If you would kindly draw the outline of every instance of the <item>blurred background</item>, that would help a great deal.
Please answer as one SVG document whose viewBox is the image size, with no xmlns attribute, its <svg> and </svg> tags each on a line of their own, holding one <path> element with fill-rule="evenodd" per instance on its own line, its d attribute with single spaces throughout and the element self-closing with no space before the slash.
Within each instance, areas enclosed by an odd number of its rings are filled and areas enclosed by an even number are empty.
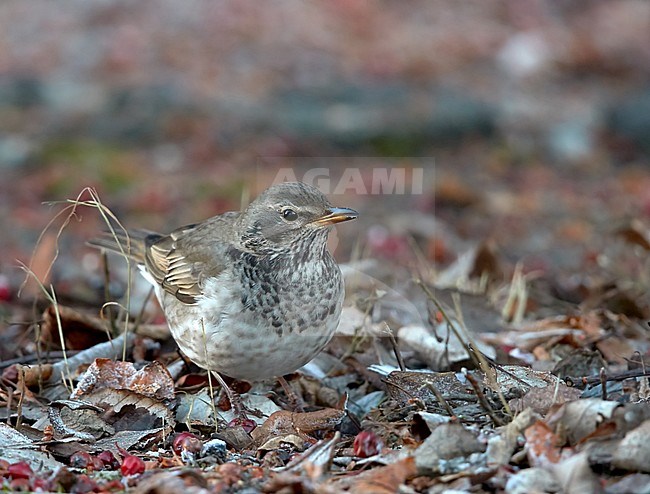
<svg viewBox="0 0 650 494">
<path fill-rule="evenodd" d="M 239 206 L 271 183 L 280 168 L 296 169 L 298 178 L 316 163 L 339 175 L 349 159 L 365 178 L 376 168 L 425 169 L 422 193 L 384 197 L 347 190 L 332 201 L 362 211 L 358 228 L 339 233 L 347 242 L 336 254 L 347 259 L 355 243 L 368 256 L 400 261 L 411 253 L 409 238 L 415 237 L 425 258 L 442 266 L 470 245 L 488 244 L 509 267 L 520 261 L 526 270 L 577 272 L 598 263 L 616 227 L 650 218 L 650 3 L 636 0 L 578 2 L 531 0 L 494 1 L 282 0 L 141 0 L 137 2 L 106 0 L 2 0 L 0 12 L 0 291 L 11 298 L 22 276 L 15 259 L 27 262 L 42 230 L 61 208 L 41 203 L 75 198 L 86 186 L 96 187 L 103 202 L 128 226 L 164 231 Z M 60 259 L 50 277 L 63 291 L 96 264 L 82 243 L 103 228 L 98 213 L 80 209 L 83 222 L 72 221 L 59 241 Z M 54 256 L 58 223 L 44 238 L 36 260 Z M 34 269 L 45 275 L 47 261 Z"/>
</svg>

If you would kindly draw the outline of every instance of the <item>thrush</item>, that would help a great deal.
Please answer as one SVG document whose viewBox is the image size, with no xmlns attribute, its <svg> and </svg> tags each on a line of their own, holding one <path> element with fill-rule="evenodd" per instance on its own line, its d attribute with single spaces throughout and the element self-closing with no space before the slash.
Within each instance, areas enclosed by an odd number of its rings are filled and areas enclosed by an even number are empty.
<svg viewBox="0 0 650 494">
<path fill-rule="evenodd" d="M 357 218 L 358 213 L 351 209 L 334 207 L 318 189 L 303 183 L 281 183 L 268 189 L 241 212 L 228 212 L 189 226 L 182 227 L 166 235 L 141 230 L 113 235 L 106 234 L 90 241 L 90 245 L 125 254 L 137 263 L 143 276 L 153 285 L 156 296 L 163 310 L 173 337 L 184 354 L 200 367 L 238 379 L 256 381 L 291 373 L 307 363 L 327 345 L 339 323 L 344 295 L 341 271 L 327 248 L 328 235 L 333 225 Z"/>
</svg>

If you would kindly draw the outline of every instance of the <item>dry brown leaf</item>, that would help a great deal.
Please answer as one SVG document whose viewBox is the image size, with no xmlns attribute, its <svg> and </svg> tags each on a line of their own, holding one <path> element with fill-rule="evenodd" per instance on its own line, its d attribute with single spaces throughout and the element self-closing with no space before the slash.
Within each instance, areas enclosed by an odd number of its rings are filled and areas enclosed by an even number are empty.
<svg viewBox="0 0 650 494">
<path fill-rule="evenodd" d="M 531 409 L 526 409 L 515 417 L 512 422 L 498 429 L 498 434 L 489 437 L 487 451 L 487 462 L 488 466 L 492 466 L 507 465 L 511 460 L 513 454 L 518 447 L 519 443 L 519 439 L 523 431 L 530 426 L 535 417 Z"/>
<path fill-rule="evenodd" d="M 565 434 L 571 446 L 576 444 L 594 432 L 600 423 L 611 420 L 616 409 L 621 406 L 619 403 L 597 399 L 584 399 L 566 403 L 547 420 L 549 426 L 554 427 L 558 435 Z"/>
<path fill-rule="evenodd" d="M 213 492 L 205 488 L 208 486 L 206 479 L 197 471 L 192 469 L 185 469 L 183 470 L 166 470 L 158 471 L 147 477 L 138 483 L 132 491 L 135 494 L 175 494 L 181 492 L 185 494 L 207 494 Z"/>
<path fill-rule="evenodd" d="M 42 292 L 39 283 L 46 287 L 50 285 L 50 279 L 52 263 L 56 256 L 57 248 L 57 235 L 52 232 L 45 232 L 36 246 L 30 262 L 29 268 L 34 276 L 28 276 L 22 289 L 22 294 L 31 298 L 37 298 L 41 296 Z"/>
<path fill-rule="evenodd" d="M 51 305 L 43 312 L 43 322 L 41 326 L 41 341 L 46 344 L 54 344 L 58 345 L 60 343 L 59 324 L 65 341 L 66 349 L 73 350 L 83 350 L 108 340 L 110 335 L 108 323 L 98 318 L 89 316 L 68 307 L 59 305 L 55 307 Z"/>
<path fill-rule="evenodd" d="M 596 346 L 608 362 L 615 364 L 625 364 L 626 362 L 625 356 L 633 353 L 634 348 L 630 341 L 626 339 L 612 336 L 603 341 L 599 341 Z"/>
<path fill-rule="evenodd" d="M 631 224 L 618 230 L 616 234 L 621 237 L 627 242 L 642 247 L 645 251 L 650 251 L 650 241 L 646 230 L 640 221 L 634 219 Z"/>
<path fill-rule="evenodd" d="M 528 459 L 531 466 L 545 468 L 552 464 L 558 463 L 561 458 L 561 441 L 544 421 L 537 421 L 523 432 L 526 439 L 526 450 Z"/>
<path fill-rule="evenodd" d="M 570 387 L 560 381 L 553 385 L 549 385 L 543 388 L 532 388 L 521 398 L 511 400 L 509 404 L 513 412 L 518 413 L 528 408 L 541 415 L 545 415 L 553 406 L 562 404 L 566 402 L 579 399 L 582 392 L 578 389 L 574 387 Z"/>
<path fill-rule="evenodd" d="M 265 421 L 263 425 L 255 429 L 251 434 L 255 442 L 258 447 L 267 441 L 270 437 L 279 435 L 294 434 L 309 440 L 309 435 L 317 431 L 331 430 L 338 425 L 346 414 L 346 412 L 338 409 L 329 408 L 313 412 L 297 413 L 281 410 L 274 413 Z"/>
<path fill-rule="evenodd" d="M 547 348 L 553 337 L 559 340 L 566 339 L 576 346 L 580 346 L 587 336 L 597 340 L 604 332 L 601 326 L 599 316 L 595 311 L 581 316 L 562 316 L 545 318 L 518 326 L 516 331 L 502 332 L 498 334 L 487 335 L 482 339 L 494 343 L 519 348 L 520 350 L 531 351 L 539 346 Z"/>
<path fill-rule="evenodd" d="M 358 476 L 352 485 L 349 492 L 363 494 L 367 493 L 378 494 L 393 494 L 398 491 L 399 487 L 403 485 L 405 481 L 417 475 L 417 470 L 414 458 L 410 457 L 386 466 L 375 468 Z"/>
<path fill-rule="evenodd" d="M 46 363 L 48 364 L 25 365 L 15 364 L 5 369 L 2 374 L 2 377 L 12 382 L 23 382 L 25 386 L 30 387 L 39 385 L 39 383 L 46 383 L 51 377 L 53 373 L 53 364 Z"/>
<path fill-rule="evenodd" d="M 438 400 L 430 387 L 433 386 L 444 396 L 456 395 L 457 396 L 469 396 L 473 394 L 471 387 L 460 382 L 454 372 L 425 372 L 403 371 L 394 371 L 387 376 L 384 381 L 391 397 L 401 404 L 407 404 L 415 401 L 419 401 L 426 404 L 437 404 Z"/>
<path fill-rule="evenodd" d="M 397 335 L 400 343 L 417 353 L 419 359 L 426 363 L 430 369 L 438 371 L 449 369 L 451 365 L 470 360 L 470 356 L 467 349 L 470 342 L 468 337 L 459 329 L 459 323 L 453 322 L 458 330 L 449 332 L 448 324 L 444 322 L 437 325 L 434 329 L 420 324 L 412 324 L 398 328 Z M 495 349 L 479 340 L 475 340 L 472 344 L 485 355 L 492 359 L 497 358 Z"/>
<path fill-rule="evenodd" d="M 572 351 L 558 362 L 555 365 L 552 371 L 553 374 L 561 378 L 568 377 L 586 376 L 598 374 L 601 368 L 606 368 L 607 364 L 603 359 L 601 353 L 597 351 L 593 351 L 587 348 L 580 348 Z"/>
<path fill-rule="evenodd" d="M 128 430 L 135 431 L 147 430 L 162 427 L 171 428 L 176 424 L 171 410 L 159 400 L 128 390 L 120 389 L 102 388 L 84 396 L 84 400 L 101 407 L 105 410 L 104 419 L 117 431 Z"/>
<path fill-rule="evenodd" d="M 87 370 L 79 382 L 72 395 L 73 398 L 85 395 L 103 388 L 119 389 L 128 390 L 158 400 L 172 400 L 174 396 L 174 385 L 172 377 L 164 366 L 157 361 L 149 364 L 139 370 L 135 369 L 132 363 L 101 358 L 95 360 Z"/>
<path fill-rule="evenodd" d="M 488 239 L 480 244 L 476 251 L 473 265 L 469 275 L 471 277 L 480 278 L 487 275 L 489 280 L 497 280 L 502 277 L 503 271 L 500 266 L 498 255 L 498 248 L 496 242 L 492 239 Z"/>
</svg>

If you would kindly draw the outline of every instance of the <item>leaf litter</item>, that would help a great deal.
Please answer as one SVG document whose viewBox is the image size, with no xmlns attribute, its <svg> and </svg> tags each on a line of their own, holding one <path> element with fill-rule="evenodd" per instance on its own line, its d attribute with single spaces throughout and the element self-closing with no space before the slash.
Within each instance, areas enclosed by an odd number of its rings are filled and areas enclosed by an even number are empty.
<svg viewBox="0 0 650 494">
<path fill-rule="evenodd" d="M 293 411 L 284 390 L 273 382 L 231 385 L 240 389 L 253 426 L 235 425 L 229 405 L 196 367 L 178 359 L 165 327 L 132 307 L 128 288 L 123 299 L 90 307 L 62 305 L 48 280 L 51 265 L 42 259 L 56 256 L 61 227 L 46 250 L 36 250 L 41 265 L 31 278 L 42 280 L 36 293 L 46 294 L 35 347 L 37 363 L 30 362 L 28 351 L 3 368 L 0 475 L 8 488 L 118 492 L 130 485 L 142 492 L 213 492 L 229 492 L 250 487 L 266 491 L 351 492 L 440 491 L 444 488 L 477 492 L 597 492 L 605 482 L 615 493 L 644 483 L 650 473 L 648 392 L 646 307 L 635 291 L 596 275 L 580 287 L 582 304 L 566 306 L 567 292 L 547 291 L 539 295 L 539 274 L 523 272 L 519 263 L 508 268 L 494 242 L 481 242 L 441 270 L 425 268 L 419 255 L 386 271 L 384 263 L 371 258 L 355 260 L 342 266 L 348 290 L 340 326 L 328 349 L 289 381 L 307 408 L 301 412 Z M 616 232 L 625 243 L 645 249 L 646 230 L 638 222 Z M 116 219 L 90 190 L 90 199 L 71 202 L 73 214 L 81 206 L 97 208 L 105 219 Z"/>
</svg>

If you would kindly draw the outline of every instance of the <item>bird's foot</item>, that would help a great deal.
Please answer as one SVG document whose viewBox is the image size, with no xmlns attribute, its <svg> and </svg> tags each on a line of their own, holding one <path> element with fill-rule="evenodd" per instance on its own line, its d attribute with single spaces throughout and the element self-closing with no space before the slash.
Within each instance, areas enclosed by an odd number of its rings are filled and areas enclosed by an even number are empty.
<svg viewBox="0 0 650 494">
<path fill-rule="evenodd" d="M 248 420 L 242 401 L 241 395 L 229 387 L 228 385 L 219 373 L 213 372 L 213 376 L 217 379 L 223 391 L 226 395 L 230 403 L 231 407 L 236 419 Z"/>
<path fill-rule="evenodd" d="M 289 404 L 290 408 L 295 412 L 304 412 L 304 403 L 301 397 L 300 397 L 286 380 L 284 377 L 280 376 L 277 379 L 284 391 L 287 397 Z"/>
</svg>

